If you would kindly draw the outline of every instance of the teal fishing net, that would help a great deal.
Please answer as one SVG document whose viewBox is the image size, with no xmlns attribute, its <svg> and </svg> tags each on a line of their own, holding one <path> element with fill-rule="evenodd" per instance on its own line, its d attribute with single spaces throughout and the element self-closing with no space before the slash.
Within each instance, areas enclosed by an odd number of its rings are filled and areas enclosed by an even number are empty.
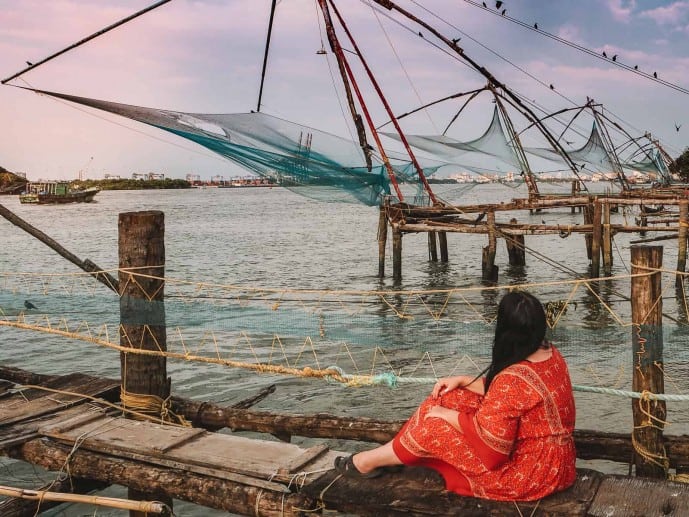
<svg viewBox="0 0 689 517">
<path fill-rule="evenodd" d="M 261 177 L 271 179 L 279 185 L 305 196 L 323 201 L 356 202 L 371 206 L 380 205 L 383 197 L 391 193 L 391 179 L 381 159 L 369 169 L 362 150 L 358 143 L 335 135 L 258 112 L 225 114 L 211 114 L 189 113 L 136 106 L 45 91 L 33 90 L 39 93 L 109 112 L 153 126 L 194 142 L 210 150 Z M 418 195 L 423 191 L 418 173 L 408 157 L 397 153 L 387 153 L 397 181 L 415 187 Z M 422 165 L 426 177 L 434 174 L 444 163 L 439 160 L 426 160 Z"/>
</svg>

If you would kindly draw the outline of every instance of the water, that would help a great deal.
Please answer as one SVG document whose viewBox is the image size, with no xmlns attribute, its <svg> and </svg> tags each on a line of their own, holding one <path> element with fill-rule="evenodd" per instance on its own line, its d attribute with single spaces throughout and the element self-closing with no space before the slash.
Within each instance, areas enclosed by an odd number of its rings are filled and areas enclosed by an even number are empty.
<svg viewBox="0 0 689 517">
<path fill-rule="evenodd" d="M 449 300 L 442 294 L 408 295 L 409 291 L 480 286 L 481 248 L 486 245 L 486 236 L 449 234 L 449 264 L 429 263 L 426 235 L 404 235 L 402 283 L 377 279 L 377 209 L 357 205 L 320 203 L 278 188 L 100 192 L 96 203 L 61 206 L 25 206 L 15 197 L 0 198 L 1 203 L 81 257 L 109 270 L 118 267 L 117 226 L 119 212 L 159 209 L 165 213 L 166 276 L 196 282 L 197 286 L 166 285 L 168 348 L 175 347 L 176 328 L 206 344 L 197 349 L 206 354 L 211 332 L 222 352 L 246 360 L 288 360 L 292 364 L 340 365 L 349 373 L 395 369 L 407 375 L 428 376 L 477 371 L 470 361 L 482 366 L 487 362 L 496 303 L 504 291 L 471 291 Z M 350 388 L 321 381 L 254 373 L 213 365 L 170 360 L 167 364 L 175 395 L 230 404 L 275 382 L 278 390 L 255 409 L 305 413 L 328 412 L 341 415 L 399 419 L 407 417 L 428 391 L 426 387 Z M 606 302 L 624 322 L 629 320 L 629 280 L 603 282 L 597 296 L 582 285 L 549 285 L 530 288 L 543 301 L 569 300 L 573 301 L 550 335 L 567 357 L 575 383 L 629 389 L 632 374 L 631 329 L 619 323 L 600 301 Z M 7 221 L 0 219 L 0 273 L 7 273 L 0 294 L 0 308 L 10 317 L 16 316 L 29 298 L 44 317 L 89 321 L 89 325 L 118 324 L 118 304 L 111 292 L 92 281 L 68 281 L 59 289 L 54 282 L 18 281 L 15 273 L 76 273 L 77 268 Z M 66 374 L 75 371 L 118 378 L 119 353 L 78 341 L 1 327 L 0 362 L 42 373 Z M 531 250 L 525 268 L 509 268 L 503 242 L 497 244 L 501 286 L 569 279 L 587 272 L 588 264 L 582 236 L 564 238 L 556 236 L 527 236 L 526 243 Z M 578 428 L 623 432 L 632 430 L 631 403 L 626 399 L 577 393 Z M 687 328 L 668 320 L 663 328 L 668 392 L 687 393 Z M 501 201 L 526 195 L 525 191 L 500 185 L 484 185 L 476 187 L 437 186 L 435 190 L 446 201 L 466 204 Z M 5 461 L 1 484 L 36 488 L 40 483 L 35 469 Z M 517 213 L 519 221 L 567 225 L 581 223 L 582 216 L 563 209 L 535 214 Z M 295 288 L 370 291 L 402 291 L 402 295 L 381 297 L 300 295 L 286 290 Z M 613 275 L 625 275 L 629 269 L 629 243 L 638 235 L 616 235 Z M 669 404 L 670 434 L 689 432 L 686 403 Z M 672 289 L 664 291 L 664 312 L 677 320 L 686 321 Z M 676 242 L 663 240 L 665 266 L 672 270 L 676 261 Z M 212 515 L 208 510 L 177 502 L 177 515 Z M 56 513 L 67 515 L 94 514 L 73 506 Z M 286 289 L 284 293 L 249 292 L 248 287 Z M 202 282 L 245 288 L 198 288 Z M 602 470 L 624 472 L 624 468 L 597 464 Z M 123 496 L 121 487 L 109 488 L 107 495 Z M 664 287 L 675 285 L 673 277 L 664 276 Z M 388 241 L 387 272 L 393 269 Z M 108 510 L 98 510 L 98 515 L 122 515 Z M 313 337 L 313 345 L 304 343 L 306 335 Z M 499 222 L 513 215 L 498 214 Z M 353 444 L 333 443 L 344 449 Z M 275 344 L 275 332 L 284 338 Z"/>
</svg>

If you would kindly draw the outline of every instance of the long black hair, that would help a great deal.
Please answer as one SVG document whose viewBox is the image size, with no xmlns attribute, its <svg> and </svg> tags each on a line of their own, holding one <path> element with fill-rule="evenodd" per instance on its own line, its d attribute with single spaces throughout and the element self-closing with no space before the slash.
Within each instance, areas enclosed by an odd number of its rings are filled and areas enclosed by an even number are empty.
<svg viewBox="0 0 689 517">
<path fill-rule="evenodd" d="M 491 363 L 486 371 L 485 391 L 487 391 L 494 377 L 501 371 L 509 366 L 525 359 L 545 344 L 546 322 L 546 316 L 542 305 L 537 298 L 525 291 L 517 291 L 506 294 L 499 303 Z"/>
</svg>

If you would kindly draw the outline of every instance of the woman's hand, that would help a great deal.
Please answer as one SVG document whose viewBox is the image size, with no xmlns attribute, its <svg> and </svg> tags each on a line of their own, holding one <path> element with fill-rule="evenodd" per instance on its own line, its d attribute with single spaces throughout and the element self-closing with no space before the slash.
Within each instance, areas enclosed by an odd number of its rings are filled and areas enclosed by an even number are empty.
<svg viewBox="0 0 689 517">
<path fill-rule="evenodd" d="M 469 376 L 456 376 L 454 377 L 447 377 L 439 379 L 434 386 L 431 396 L 437 398 L 457 388 L 463 388 L 473 392 L 479 395 L 485 395 L 483 378 L 477 378 Z"/>
<path fill-rule="evenodd" d="M 454 377 L 447 377 L 439 379 L 434 386 L 431 394 L 433 398 L 437 398 L 455 389 L 464 385 L 467 381 L 466 376 L 456 376 Z"/>
</svg>

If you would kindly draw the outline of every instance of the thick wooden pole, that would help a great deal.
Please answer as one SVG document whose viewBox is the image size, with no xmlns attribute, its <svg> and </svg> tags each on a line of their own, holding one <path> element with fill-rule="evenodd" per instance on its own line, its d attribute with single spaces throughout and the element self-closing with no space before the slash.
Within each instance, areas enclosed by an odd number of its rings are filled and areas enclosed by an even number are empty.
<svg viewBox="0 0 689 517">
<path fill-rule="evenodd" d="M 395 225 L 392 230 L 393 236 L 392 238 L 393 242 L 393 280 L 401 280 L 402 276 L 402 233 L 399 228 L 399 227 Z"/>
<path fill-rule="evenodd" d="M 613 258 L 612 235 L 610 220 L 610 204 L 606 201 L 603 205 L 602 243 L 603 269 L 606 276 L 609 276 L 612 272 Z"/>
<path fill-rule="evenodd" d="M 648 393 L 650 397 L 632 400 L 634 427 L 632 436 L 635 447 L 634 461 L 637 475 L 641 476 L 665 478 L 668 465 L 663 443 L 663 429 L 666 416 L 666 405 L 664 401 L 653 400 L 652 394 L 664 394 L 661 273 L 650 271 L 662 267 L 662 246 L 631 246 L 632 274 L 644 275 L 632 278 L 631 290 L 632 312 L 633 380 L 632 389 L 637 392 Z"/>
<path fill-rule="evenodd" d="M 588 203 L 584 208 L 583 213 L 584 225 L 591 225 L 593 221 L 593 216 L 594 210 L 593 203 Z M 592 258 L 592 234 L 588 233 L 584 235 L 587 254 L 587 257 L 591 262 Z"/>
<path fill-rule="evenodd" d="M 505 239 L 509 260 L 509 264 L 512 266 L 525 266 L 525 239 L 524 235 L 518 235 L 510 234 L 506 232 L 507 236 Z M 519 224 L 516 218 L 512 218 L 509 222 L 513 225 Z"/>
<path fill-rule="evenodd" d="M 385 256 L 387 237 L 387 211 L 385 205 L 381 205 L 379 215 L 378 236 L 377 234 L 378 246 L 378 256 L 379 260 L 378 267 L 378 278 L 384 278 L 385 274 Z"/>
<path fill-rule="evenodd" d="M 591 277 L 595 278 L 600 276 L 600 251 L 602 232 L 601 220 L 602 212 L 602 205 L 600 201 L 596 200 L 594 204 L 592 226 L 591 253 Z"/>
<path fill-rule="evenodd" d="M 436 236 L 437 232 L 429 231 L 428 234 L 429 259 L 429 260 L 433 262 L 438 262 L 438 256 L 437 241 Z"/>
<path fill-rule="evenodd" d="M 489 231 L 488 236 L 489 241 L 488 246 L 483 248 L 482 253 L 482 279 L 491 282 L 497 282 L 498 278 L 498 268 L 495 264 L 495 259 L 497 244 L 497 238 L 495 226 L 495 212 L 490 210 L 487 214 L 487 223 Z"/>
<path fill-rule="evenodd" d="M 683 272 L 686 270 L 687 248 L 687 230 L 689 223 L 689 201 L 685 199 L 680 201 L 679 208 L 679 220 L 678 243 L 677 272 Z M 681 287 L 684 279 L 684 275 L 678 274 L 675 279 L 676 287 Z"/>
<path fill-rule="evenodd" d="M 442 263 L 447 263 L 449 259 L 448 248 L 447 237 L 447 233 L 444 231 L 438 233 L 438 241 L 440 249 L 440 255 Z"/>
<path fill-rule="evenodd" d="M 159 211 L 120 213 L 118 223 L 120 306 L 120 318 L 121 324 L 120 345 L 132 348 L 166 351 L 166 335 L 164 297 L 164 269 L 165 261 L 164 238 L 164 214 Z M 129 398 L 138 395 L 152 395 L 164 400 L 170 396 L 170 383 L 167 376 L 165 356 L 149 356 L 122 352 L 120 357 L 123 398 L 123 405 L 143 410 Z M 152 500 L 166 499 L 163 494 L 142 492 L 129 488 L 129 499 Z M 130 516 L 143 516 L 141 512 L 131 511 Z M 170 499 L 163 501 L 171 504 Z"/>
</svg>

